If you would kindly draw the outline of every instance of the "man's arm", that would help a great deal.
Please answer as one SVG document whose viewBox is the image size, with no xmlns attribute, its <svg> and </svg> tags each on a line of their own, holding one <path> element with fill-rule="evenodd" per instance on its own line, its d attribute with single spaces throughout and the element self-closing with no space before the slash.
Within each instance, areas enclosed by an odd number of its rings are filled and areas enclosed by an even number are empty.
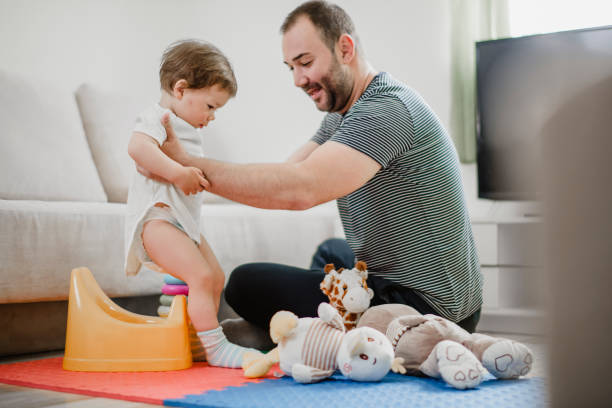
<svg viewBox="0 0 612 408">
<path fill-rule="evenodd" d="M 172 128 L 166 123 L 167 140 L 162 146 L 162 150 L 171 157 L 184 165 L 196 167 L 202 170 L 210 183 L 209 191 L 237 202 L 261 208 L 302 210 L 346 195 L 362 186 L 376 174 L 381 167 L 375 160 L 357 150 L 336 142 L 328 142 L 318 147 L 310 145 L 312 149 L 303 161 L 267 164 L 233 164 L 205 158 L 188 156 L 176 141 Z"/>
<path fill-rule="evenodd" d="M 308 157 L 315 149 L 320 145 L 312 141 L 308 141 L 307 143 L 302 146 L 291 155 L 286 161 L 290 163 L 296 163 L 302 161 Z"/>
</svg>

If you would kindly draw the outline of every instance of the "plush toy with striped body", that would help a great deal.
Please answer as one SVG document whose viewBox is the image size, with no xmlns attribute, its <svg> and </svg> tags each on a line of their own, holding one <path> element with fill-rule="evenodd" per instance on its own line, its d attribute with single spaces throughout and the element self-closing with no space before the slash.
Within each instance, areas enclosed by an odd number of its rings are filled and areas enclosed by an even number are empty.
<svg viewBox="0 0 612 408">
<path fill-rule="evenodd" d="M 391 369 L 396 372 L 403 371 L 402 360 L 394 357 L 390 341 L 380 331 L 367 327 L 346 332 L 342 319 L 336 310 L 327 303 L 320 303 L 318 310 L 318 318 L 300 318 L 288 311 L 277 312 L 273 317 L 270 324 L 270 332 L 272 339 L 279 346 L 266 355 L 244 354 L 243 367 L 246 377 L 259 377 L 265 375 L 273 364 L 279 362 L 281 370 L 286 374 L 292 376 L 297 382 L 304 383 L 316 382 L 331 376 L 337 368 L 349 379 L 357 381 L 380 381 Z"/>
</svg>

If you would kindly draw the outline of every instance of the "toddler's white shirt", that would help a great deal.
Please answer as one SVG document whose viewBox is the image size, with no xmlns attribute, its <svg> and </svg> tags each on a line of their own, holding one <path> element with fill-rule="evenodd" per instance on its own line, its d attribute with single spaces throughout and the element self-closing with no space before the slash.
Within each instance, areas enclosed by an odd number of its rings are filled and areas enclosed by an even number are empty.
<svg viewBox="0 0 612 408">
<path fill-rule="evenodd" d="M 125 226 L 125 270 L 128 275 L 133 275 L 137 274 L 143 262 L 139 254 L 143 252 L 141 235 L 143 224 L 143 220 L 149 209 L 157 203 L 163 203 L 169 206 L 172 213 L 189 237 L 198 244 L 200 243 L 200 230 L 199 225 L 203 193 L 186 195 L 172 184 L 163 183 L 148 178 L 135 171 L 129 190 Z M 161 146 L 167 137 L 161 119 L 164 113 L 170 112 L 170 121 L 175 133 L 186 152 L 193 156 L 203 156 L 201 130 L 197 129 L 167 109 L 155 104 L 147 109 L 138 116 L 134 131 L 146 134 L 155 139 Z"/>
</svg>

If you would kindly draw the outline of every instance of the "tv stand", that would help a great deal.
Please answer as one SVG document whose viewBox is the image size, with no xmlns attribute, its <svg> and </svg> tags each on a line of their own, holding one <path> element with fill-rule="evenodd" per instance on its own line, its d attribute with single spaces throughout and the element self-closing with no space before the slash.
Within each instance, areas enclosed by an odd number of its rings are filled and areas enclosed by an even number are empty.
<svg viewBox="0 0 612 408">
<path fill-rule="evenodd" d="M 470 211 L 473 232 L 479 256 L 484 281 L 483 292 L 483 307 L 478 331 L 519 333 L 530 334 L 541 334 L 545 319 L 544 312 L 543 270 L 541 257 L 542 227 L 540 206 L 535 203 L 517 202 L 494 202 L 487 200 L 478 200 L 477 207 L 471 206 Z"/>
<path fill-rule="evenodd" d="M 480 220 L 500 222 L 508 221 L 511 222 L 521 222 L 521 220 L 526 219 L 539 221 L 542 216 L 542 208 L 540 203 L 531 201 L 503 201 L 477 200 L 478 204 L 470 213 L 473 219 Z"/>
</svg>

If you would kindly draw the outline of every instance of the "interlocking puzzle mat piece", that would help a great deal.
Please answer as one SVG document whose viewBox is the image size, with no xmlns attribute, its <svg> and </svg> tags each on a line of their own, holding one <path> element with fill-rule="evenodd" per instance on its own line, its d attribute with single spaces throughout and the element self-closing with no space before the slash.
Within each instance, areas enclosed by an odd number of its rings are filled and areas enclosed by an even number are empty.
<svg viewBox="0 0 612 408">
<path fill-rule="evenodd" d="M 289 377 L 284 377 L 278 380 L 267 380 L 260 383 L 245 384 L 241 387 L 229 387 L 220 391 L 211 391 L 178 399 L 166 400 L 163 405 L 184 407 L 265 408 L 281 408 L 320 407 L 329 408 L 374 407 L 378 408 L 421 407 L 435 408 L 462 407 L 492 407 L 497 408 L 515 407 L 519 408 L 536 407 L 547 407 L 546 384 L 542 378 L 535 378 L 515 380 L 496 380 L 491 377 L 477 388 L 470 390 L 458 390 L 446 385 L 443 381 L 430 378 L 421 378 L 390 373 L 381 382 L 367 383 L 350 381 L 338 374 L 325 381 L 313 384 L 299 384 Z"/>
</svg>

